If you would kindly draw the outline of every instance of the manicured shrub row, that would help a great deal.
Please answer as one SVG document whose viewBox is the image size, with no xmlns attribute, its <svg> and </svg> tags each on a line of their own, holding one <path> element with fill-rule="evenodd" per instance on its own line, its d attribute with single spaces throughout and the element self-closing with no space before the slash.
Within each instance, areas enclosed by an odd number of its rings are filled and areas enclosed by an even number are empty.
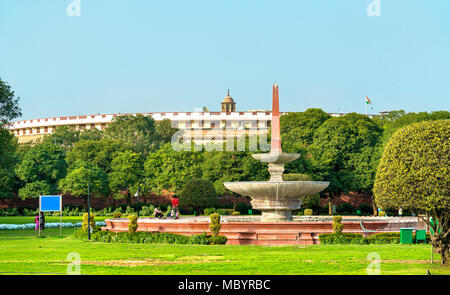
<svg viewBox="0 0 450 295">
<path fill-rule="evenodd" d="M 363 238 L 362 234 L 356 233 L 352 233 L 332 234 L 328 233 L 319 235 L 319 240 L 321 244 L 396 244 L 400 243 L 400 233 L 379 233 Z M 428 244 L 430 241 L 430 234 L 426 233 L 426 238 Z M 414 242 L 417 236 L 413 233 L 413 240 Z"/>
<path fill-rule="evenodd" d="M 240 212 L 232 209 L 225 209 L 207 208 L 205 209 L 204 210 L 204 214 L 207 216 L 212 215 L 210 214 L 216 213 L 220 215 L 232 215 L 237 216 L 235 215 L 240 215 Z"/>
<path fill-rule="evenodd" d="M 225 236 L 218 236 L 214 238 L 206 233 L 188 236 L 170 233 L 161 233 L 139 232 L 129 233 L 131 232 L 120 232 L 116 233 L 108 231 L 95 231 L 95 229 L 91 237 L 93 241 L 97 242 L 114 243 L 134 243 L 157 244 L 191 244 L 204 245 L 213 244 L 217 245 L 226 243 L 227 239 Z M 83 239 L 87 238 L 87 233 L 80 229 L 75 233 L 75 237 Z"/>
</svg>

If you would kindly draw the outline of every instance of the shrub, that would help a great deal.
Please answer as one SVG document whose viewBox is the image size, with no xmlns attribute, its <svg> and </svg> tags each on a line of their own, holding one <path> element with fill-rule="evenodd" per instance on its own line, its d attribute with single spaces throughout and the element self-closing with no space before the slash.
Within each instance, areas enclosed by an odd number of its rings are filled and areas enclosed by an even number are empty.
<svg viewBox="0 0 450 295">
<path fill-rule="evenodd" d="M 360 210 L 361 214 L 366 215 L 370 215 L 373 211 L 373 210 L 372 206 L 365 204 L 361 204 L 358 206 L 358 210 Z"/>
<path fill-rule="evenodd" d="M 338 205 L 336 209 L 337 212 L 341 214 L 348 215 L 349 215 L 353 214 L 354 210 L 353 206 L 351 204 L 347 203 L 343 203 L 339 205 Z"/>
<path fill-rule="evenodd" d="M 128 227 L 130 233 L 135 233 L 138 227 L 137 220 L 138 222 L 138 216 L 136 215 L 129 215 L 128 218 L 129 222 Z"/>
<path fill-rule="evenodd" d="M 378 216 L 382 217 L 386 216 L 386 212 L 384 211 L 379 211 L 378 214 Z"/>
<path fill-rule="evenodd" d="M 333 225 L 332 223 L 333 233 L 336 234 L 342 234 L 343 227 L 342 220 L 342 216 L 333 216 Z"/>
<path fill-rule="evenodd" d="M 84 213 L 82 217 L 82 229 L 85 231 L 87 231 L 89 226 L 88 223 L 88 213 Z M 93 228 L 95 227 L 94 214 L 92 213 L 90 213 L 90 227 Z"/>
<path fill-rule="evenodd" d="M 338 234 L 332 233 L 327 233 L 325 234 L 320 234 L 319 237 L 320 244 L 364 244 L 368 243 L 366 241 L 360 233 L 342 233 Z"/>
<path fill-rule="evenodd" d="M 209 240 L 208 236 L 205 232 L 201 234 L 192 235 L 190 238 L 189 244 L 196 244 L 203 245 L 207 245 L 209 244 Z"/>
<path fill-rule="evenodd" d="M 400 241 L 400 233 L 377 233 L 370 236 L 366 237 L 367 242 L 370 244 L 398 244 Z"/>
<path fill-rule="evenodd" d="M 252 207 L 242 202 L 241 202 L 236 205 L 235 210 L 240 212 L 242 214 L 248 214 L 248 210 L 252 209 Z"/>
<path fill-rule="evenodd" d="M 210 228 L 210 230 L 213 236 L 214 237 L 218 236 L 218 235 L 220 231 L 221 226 L 220 221 L 220 215 L 216 213 L 214 213 L 210 215 L 210 220 L 211 222 L 209 226 Z"/>
<path fill-rule="evenodd" d="M 141 215 L 144 216 L 152 216 L 154 212 L 154 208 L 153 206 L 147 207 L 149 206 L 142 206 Z"/>
<path fill-rule="evenodd" d="M 312 216 L 313 214 L 313 210 L 311 209 L 305 209 L 304 211 L 304 215 L 307 216 Z"/>
<path fill-rule="evenodd" d="M 204 215 L 209 216 L 211 214 L 215 213 L 216 211 L 216 209 L 214 208 L 207 208 L 205 209 L 204 210 Z"/>
<path fill-rule="evenodd" d="M 152 243 L 167 244 L 197 244 L 204 245 L 209 244 L 209 238 L 206 233 L 190 236 L 188 236 L 170 233 L 160 233 L 140 232 L 136 232 L 132 234 L 128 232 L 122 232 L 116 233 L 108 231 L 100 231 L 92 234 L 92 240 L 97 242 L 116 243 L 144 243 L 148 244 Z"/>
<path fill-rule="evenodd" d="M 121 218 L 121 214 L 122 216 L 121 212 L 116 211 L 116 212 L 113 213 L 113 218 Z"/>
<path fill-rule="evenodd" d="M 240 214 L 240 212 L 238 211 L 233 211 L 232 214 L 232 216 L 239 216 Z"/>
<path fill-rule="evenodd" d="M 218 236 L 210 236 L 208 240 L 210 245 L 222 245 L 226 244 L 227 240 L 226 236 L 216 235 Z"/>
<path fill-rule="evenodd" d="M 192 207 L 196 213 L 199 213 L 201 209 L 217 206 L 218 200 L 216 191 L 212 182 L 208 180 L 198 178 L 196 179 L 192 179 L 187 182 L 183 188 L 180 194 L 180 206 Z"/>
</svg>

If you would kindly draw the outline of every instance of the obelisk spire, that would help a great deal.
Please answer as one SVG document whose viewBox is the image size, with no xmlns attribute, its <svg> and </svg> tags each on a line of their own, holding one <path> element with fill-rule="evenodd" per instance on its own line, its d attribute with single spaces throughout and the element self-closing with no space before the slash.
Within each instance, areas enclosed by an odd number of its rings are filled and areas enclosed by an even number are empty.
<svg viewBox="0 0 450 295">
<path fill-rule="evenodd" d="M 273 88 L 272 114 L 271 131 L 271 153 L 275 153 L 278 154 L 282 153 L 281 147 L 280 126 L 279 104 L 279 100 L 278 87 L 277 83 L 274 83 Z"/>
</svg>

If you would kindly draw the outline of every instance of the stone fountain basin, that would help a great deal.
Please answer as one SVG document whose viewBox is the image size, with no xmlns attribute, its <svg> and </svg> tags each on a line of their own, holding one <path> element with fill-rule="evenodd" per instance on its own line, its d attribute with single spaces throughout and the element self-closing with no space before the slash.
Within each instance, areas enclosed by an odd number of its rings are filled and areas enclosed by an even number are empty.
<svg viewBox="0 0 450 295">
<path fill-rule="evenodd" d="M 295 160 L 300 157 L 300 154 L 294 153 L 262 153 L 260 154 L 252 154 L 252 157 L 260 161 L 261 162 L 265 162 L 277 164 L 282 164 L 289 163 Z"/>
<path fill-rule="evenodd" d="M 315 194 L 323 190 L 329 186 L 329 182 L 321 181 L 251 181 L 247 182 L 227 182 L 223 184 L 229 190 L 242 195 L 251 197 L 277 199 L 277 196 L 282 199 L 286 198 L 301 197 Z"/>
</svg>

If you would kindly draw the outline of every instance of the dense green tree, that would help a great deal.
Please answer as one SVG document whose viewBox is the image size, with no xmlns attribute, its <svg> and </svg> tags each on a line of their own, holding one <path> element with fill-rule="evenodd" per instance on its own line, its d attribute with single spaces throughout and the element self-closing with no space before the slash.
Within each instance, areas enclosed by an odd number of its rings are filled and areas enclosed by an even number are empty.
<svg viewBox="0 0 450 295">
<path fill-rule="evenodd" d="M 384 209 L 393 208 L 400 208 L 410 210 L 417 213 L 426 214 L 425 222 L 433 229 L 432 243 L 442 255 L 442 264 L 447 262 L 449 258 L 450 236 L 450 179 L 449 175 L 450 159 L 450 119 L 416 123 L 397 130 L 388 142 L 385 149 L 379 165 L 377 171 L 374 189 L 375 198 L 378 205 Z M 438 223 L 430 223 L 430 216 L 434 219 Z"/>
<path fill-rule="evenodd" d="M 382 131 L 378 125 L 366 116 L 353 113 L 341 117 L 337 117 L 329 119 L 320 126 L 316 132 L 314 138 L 313 143 L 310 148 L 315 175 L 318 179 L 330 181 L 330 186 L 326 189 L 329 199 L 329 209 L 331 214 L 332 199 L 344 192 L 355 191 L 364 191 L 369 192 L 373 184 L 373 176 L 375 172 L 372 162 L 374 149 L 377 144 L 382 133 Z"/>
<path fill-rule="evenodd" d="M 302 208 L 308 209 L 312 209 L 315 213 L 318 213 L 320 208 L 320 195 L 321 194 L 317 193 L 312 195 L 302 197 Z M 313 181 L 313 179 L 310 175 L 304 174 L 297 174 L 291 173 L 293 174 L 283 174 L 282 177 L 284 181 Z"/>
<path fill-rule="evenodd" d="M 9 131 L 5 129 L 0 126 L 0 197 L 12 197 L 12 192 L 14 188 L 15 180 L 15 175 L 14 168 L 18 160 L 18 156 L 16 155 L 16 151 L 18 147 L 17 141 L 14 137 Z"/>
<path fill-rule="evenodd" d="M 0 126 L 12 120 L 21 116 L 21 111 L 18 105 L 19 97 L 15 98 L 14 93 L 10 86 L 0 78 Z"/>
<path fill-rule="evenodd" d="M 88 184 L 89 186 L 89 194 L 95 197 L 102 196 L 109 196 L 108 176 L 101 168 L 95 165 L 91 165 L 80 161 L 73 164 L 72 169 L 69 170 L 65 178 L 61 179 L 59 182 L 59 189 L 64 193 L 69 193 L 74 196 L 83 198 L 84 202 L 84 208 L 87 209 Z"/>
<path fill-rule="evenodd" d="M 102 169 L 107 173 L 109 173 L 111 169 L 110 166 L 115 154 L 124 150 L 122 143 L 116 140 L 114 140 L 105 138 L 100 140 L 80 140 L 76 142 L 74 146 L 67 154 L 67 162 L 70 167 L 76 162 L 81 161 L 87 163 L 91 163 L 98 166 Z"/>
<path fill-rule="evenodd" d="M 109 186 L 112 193 L 114 197 L 118 198 L 122 198 L 126 195 L 127 203 L 130 204 L 131 202 L 131 194 L 137 191 L 139 186 L 143 179 L 143 166 L 144 162 L 141 155 L 136 153 L 129 151 L 117 153 L 111 163 L 111 171 L 108 176 L 109 180 Z M 124 190 L 127 193 L 124 196 Z"/>
<path fill-rule="evenodd" d="M 128 148 L 143 155 L 147 155 L 147 153 L 158 148 L 158 137 L 156 133 L 155 120 L 149 116 L 137 115 L 126 115 L 115 117 L 105 130 L 105 137 L 119 141 Z"/>
<path fill-rule="evenodd" d="M 177 132 L 178 129 L 172 128 L 172 123 L 170 119 L 165 119 L 156 123 L 156 134 L 158 142 L 159 147 L 167 143 L 170 143 L 173 135 Z"/>
<path fill-rule="evenodd" d="M 103 137 L 104 133 L 103 131 L 96 128 L 92 129 L 88 129 L 84 130 L 79 133 L 79 140 L 101 140 Z"/>
<path fill-rule="evenodd" d="M 148 155 L 144 165 L 144 172 L 145 182 L 144 187 L 147 192 L 160 193 L 165 190 L 177 193 L 182 189 L 187 181 L 192 178 L 197 178 L 201 176 L 201 165 L 203 158 L 200 152 L 179 151 L 179 152 L 172 149 L 171 144 L 168 143 L 164 145 L 157 151 Z"/>
<path fill-rule="evenodd" d="M 42 140 L 42 142 L 47 143 L 51 143 L 59 146 L 65 150 L 66 151 L 72 149 L 76 142 L 78 142 L 80 134 L 80 131 L 74 130 L 73 128 L 66 126 L 57 126 L 51 134 L 45 136 Z"/>
<path fill-rule="evenodd" d="M 200 215 L 201 210 L 210 207 L 215 207 L 218 202 L 218 198 L 213 184 L 211 181 L 199 178 L 195 178 L 189 180 L 184 186 L 180 194 L 180 206 L 187 207 L 192 207 L 196 213 L 196 215 Z"/>
<path fill-rule="evenodd" d="M 45 143 L 37 144 L 26 151 L 21 162 L 16 166 L 16 173 L 18 177 L 25 185 L 25 186 L 19 190 L 19 197 L 24 198 L 35 198 L 39 196 L 39 194 L 51 194 L 56 193 L 58 181 L 65 176 L 67 167 L 64 152 L 59 146 L 47 142 Z M 39 191 L 42 187 L 43 191 Z"/>
</svg>

